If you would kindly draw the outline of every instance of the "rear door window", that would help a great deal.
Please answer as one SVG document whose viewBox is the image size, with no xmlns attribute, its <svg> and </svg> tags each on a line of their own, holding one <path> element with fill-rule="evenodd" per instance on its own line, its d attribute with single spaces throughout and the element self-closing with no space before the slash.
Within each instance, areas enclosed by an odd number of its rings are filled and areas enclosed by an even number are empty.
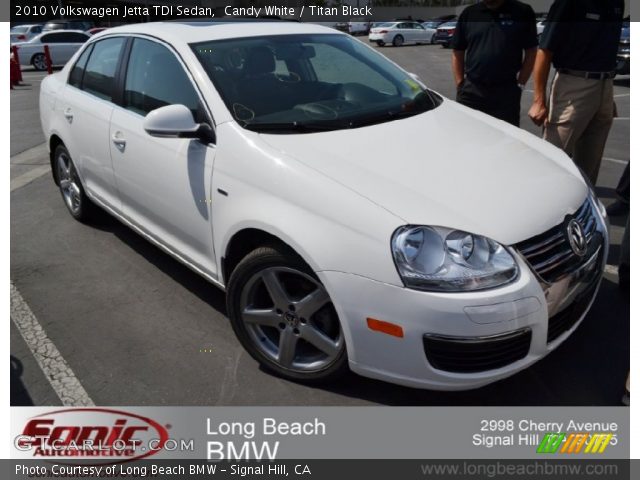
<svg viewBox="0 0 640 480">
<path fill-rule="evenodd" d="M 81 86 L 82 89 L 100 98 L 111 100 L 113 94 L 115 83 L 115 75 L 120 55 L 125 39 L 121 37 L 102 40 L 95 43 L 89 57 L 84 73 Z"/>
</svg>

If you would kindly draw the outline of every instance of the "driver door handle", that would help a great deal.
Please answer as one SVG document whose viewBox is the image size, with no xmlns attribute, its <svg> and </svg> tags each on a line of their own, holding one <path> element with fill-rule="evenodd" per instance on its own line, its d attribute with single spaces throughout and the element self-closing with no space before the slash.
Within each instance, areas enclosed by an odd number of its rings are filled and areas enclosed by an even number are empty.
<svg viewBox="0 0 640 480">
<path fill-rule="evenodd" d="M 72 122 L 73 118 L 73 114 L 71 108 L 70 109 L 69 107 L 65 109 L 63 113 L 64 117 L 70 122 Z"/>
<path fill-rule="evenodd" d="M 116 147 L 122 150 L 124 149 L 126 145 L 126 141 L 120 131 L 116 131 L 112 136 L 112 141 Z"/>
</svg>

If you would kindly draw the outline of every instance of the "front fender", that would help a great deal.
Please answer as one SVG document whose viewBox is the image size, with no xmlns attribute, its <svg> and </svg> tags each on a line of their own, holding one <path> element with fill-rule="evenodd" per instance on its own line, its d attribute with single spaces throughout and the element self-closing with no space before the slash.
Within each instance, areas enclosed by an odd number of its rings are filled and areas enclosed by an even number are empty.
<svg viewBox="0 0 640 480">
<path fill-rule="evenodd" d="M 355 192 L 265 144 L 258 134 L 247 133 L 234 123 L 225 123 L 218 128 L 219 141 L 213 180 L 213 193 L 214 244 L 216 252 L 226 252 L 230 241 L 237 232 L 247 228 L 260 229 L 280 239 L 296 251 L 316 272 L 335 271 L 350 273 L 398 286 L 402 285 L 391 256 L 390 243 L 391 236 L 402 220 Z"/>
</svg>

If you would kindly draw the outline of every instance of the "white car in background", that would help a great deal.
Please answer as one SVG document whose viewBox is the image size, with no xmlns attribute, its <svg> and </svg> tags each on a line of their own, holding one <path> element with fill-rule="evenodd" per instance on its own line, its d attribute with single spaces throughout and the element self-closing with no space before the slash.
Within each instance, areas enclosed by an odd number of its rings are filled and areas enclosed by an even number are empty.
<svg viewBox="0 0 640 480">
<path fill-rule="evenodd" d="M 421 24 L 426 31 L 430 38 L 430 42 L 428 43 L 434 44 L 435 42 L 435 35 L 437 31 L 437 27 L 442 23 L 438 21 L 426 21 Z"/>
<path fill-rule="evenodd" d="M 36 36 L 27 42 L 20 42 L 15 44 L 18 48 L 19 59 L 22 66 L 32 66 L 37 70 L 46 70 L 47 66 L 45 57 L 44 46 L 48 45 L 52 63 L 53 66 L 61 66 L 67 63 L 77 51 L 91 36 L 86 32 L 75 30 L 56 30 L 44 32 Z"/>
<path fill-rule="evenodd" d="M 11 27 L 10 32 L 10 40 L 11 44 L 28 41 L 34 37 L 42 32 L 43 26 L 40 24 L 32 24 L 30 25 L 20 25 Z"/>
<path fill-rule="evenodd" d="M 540 38 L 540 37 L 544 31 L 546 24 L 546 20 L 542 20 L 538 22 L 537 21 L 536 27 L 538 38 Z"/>
<path fill-rule="evenodd" d="M 599 288 L 608 250 L 606 212 L 573 162 L 560 150 L 530 133 L 444 98 L 363 42 L 325 27 L 291 22 L 152 22 L 115 27 L 91 39 L 61 71 L 43 79 L 40 92 L 40 116 L 50 154 L 53 177 L 71 217 L 86 222 L 99 206 L 226 292 L 228 316 L 241 345 L 264 367 L 287 379 L 314 382 L 337 378 L 349 367 L 359 374 L 404 385 L 435 389 L 467 389 L 481 386 L 521 371 L 558 347 L 581 323 Z"/>
<path fill-rule="evenodd" d="M 368 34 L 371 22 L 363 18 L 361 19 L 353 19 L 348 22 L 348 32 L 352 35 L 364 35 Z"/>
<path fill-rule="evenodd" d="M 429 32 L 418 22 L 404 21 L 392 22 L 384 23 L 373 28 L 369 32 L 369 41 L 377 43 L 378 46 L 383 46 L 387 44 L 391 44 L 397 47 L 406 44 L 424 44 L 431 43 L 433 34 Z"/>
</svg>

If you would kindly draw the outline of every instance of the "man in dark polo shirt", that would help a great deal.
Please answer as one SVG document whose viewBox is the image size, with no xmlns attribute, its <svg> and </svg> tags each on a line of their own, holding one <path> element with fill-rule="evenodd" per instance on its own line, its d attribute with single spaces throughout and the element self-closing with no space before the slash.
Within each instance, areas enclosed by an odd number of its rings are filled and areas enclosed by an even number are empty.
<svg viewBox="0 0 640 480">
<path fill-rule="evenodd" d="M 586 174 L 594 185 L 596 182 L 604 149 L 615 111 L 613 92 L 613 80 L 624 12 L 624 0 L 555 0 L 547 18 L 547 25 L 542 35 L 534 72 L 534 100 L 528 115 L 538 125 L 545 125 L 544 138 L 565 151 Z M 546 92 L 551 63 L 556 69 L 548 106 Z"/>
<path fill-rule="evenodd" d="M 452 42 L 453 51 L 452 64 L 458 102 L 518 126 L 520 119 L 520 105 L 522 89 L 527 82 L 533 69 L 537 47 L 537 34 L 534 10 L 530 6 L 516 0 L 485 0 L 467 8 L 460 15 Z"/>
</svg>

